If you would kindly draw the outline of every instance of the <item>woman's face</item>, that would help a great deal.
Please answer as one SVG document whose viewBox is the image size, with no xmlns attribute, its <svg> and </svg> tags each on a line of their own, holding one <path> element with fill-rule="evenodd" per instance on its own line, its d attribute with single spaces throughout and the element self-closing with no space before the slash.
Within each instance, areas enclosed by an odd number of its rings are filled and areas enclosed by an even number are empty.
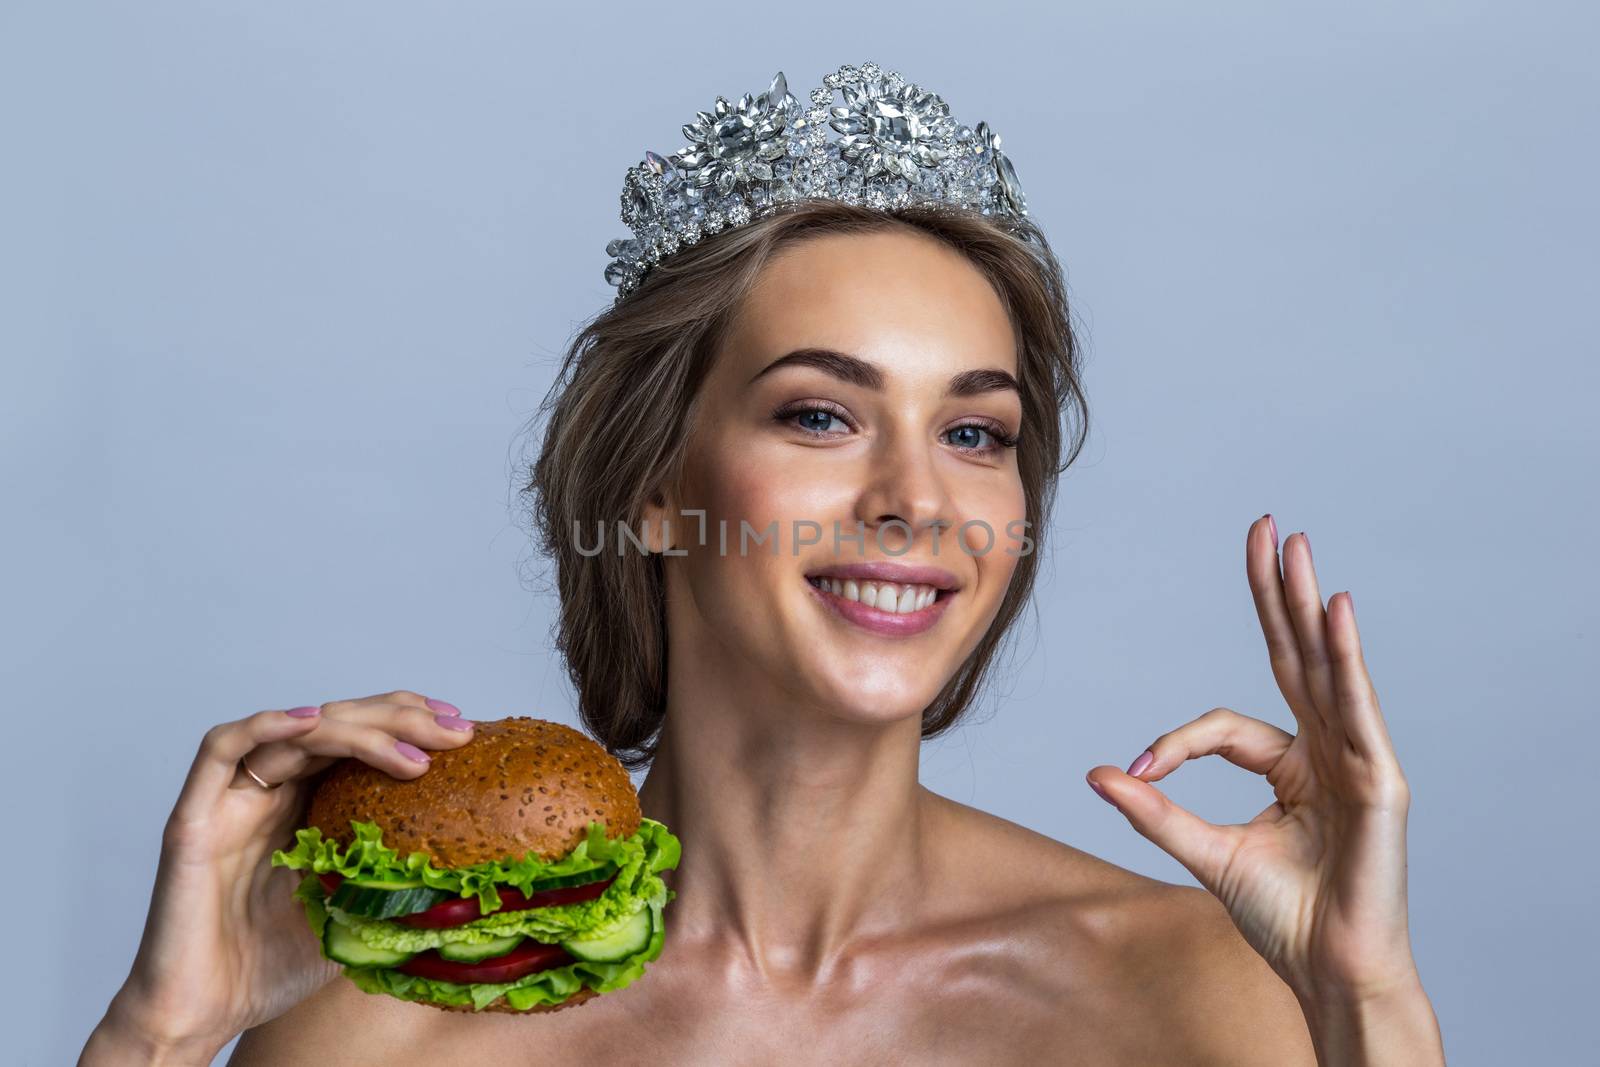
<svg viewBox="0 0 1600 1067">
<path fill-rule="evenodd" d="M 882 722 L 920 715 L 981 639 L 1002 601 L 1024 541 L 1025 499 L 1012 440 L 1021 430 L 1015 342 L 1007 314 L 987 280 L 957 252 L 924 235 L 895 230 L 871 234 L 829 235 L 794 244 L 767 267 L 716 357 L 694 417 L 678 499 L 648 513 L 652 528 L 669 517 L 677 557 L 667 556 L 669 645 L 696 643 L 685 664 L 715 668 L 716 683 L 750 699 L 859 722 Z M 898 573 L 870 575 L 871 566 L 901 568 Z"/>
</svg>

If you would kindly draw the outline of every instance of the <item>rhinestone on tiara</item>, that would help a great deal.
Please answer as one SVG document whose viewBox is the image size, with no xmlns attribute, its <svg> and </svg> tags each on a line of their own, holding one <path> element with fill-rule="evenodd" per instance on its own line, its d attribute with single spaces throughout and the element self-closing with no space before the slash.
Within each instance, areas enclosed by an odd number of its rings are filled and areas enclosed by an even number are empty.
<svg viewBox="0 0 1600 1067">
<path fill-rule="evenodd" d="M 924 202 L 945 202 L 994 216 L 1025 218 L 1026 202 L 1013 163 L 1000 149 L 1001 139 L 984 121 L 971 128 L 950 118 L 947 104 L 937 95 L 871 62 L 840 67 L 811 92 L 804 110 L 779 71 L 765 92 L 733 101 L 717 96 L 712 111 L 700 111 L 681 131 L 688 144 L 666 157 L 651 151 L 625 174 L 620 217 L 632 234 L 608 242 L 605 280 L 617 288 L 616 300 L 635 290 L 655 263 L 709 234 L 746 224 L 793 200 L 825 199 L 886 209 Z"/>
</svg>

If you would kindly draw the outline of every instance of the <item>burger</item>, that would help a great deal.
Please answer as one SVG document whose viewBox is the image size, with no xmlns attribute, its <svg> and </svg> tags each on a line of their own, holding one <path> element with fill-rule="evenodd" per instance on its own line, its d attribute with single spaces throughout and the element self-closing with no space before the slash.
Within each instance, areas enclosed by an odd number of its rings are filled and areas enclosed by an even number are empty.
<svg viewBox="0 0 1600 1067">
<path fill-rule="evenodd" d="M 273 852 L 271 863 L 307 872 L 294 892 L 323 951 L 361 989 L 448 1010 L 546 1012 L 573 1006 L 635 982 L 663 949 L 663 908 L 675 896 L 660 876 L 679 862 L 680 843 L 663 824 L 642 816 L 634 787 L 621 764 L 593 740 L 565 725 L 527 717 L 477 722 L 473 739 L 458 748 L 434 753 L 427 773 L 404 781 L 353 758 L 334 763 L 316 784 L 293 848 Z"/>
</svg>

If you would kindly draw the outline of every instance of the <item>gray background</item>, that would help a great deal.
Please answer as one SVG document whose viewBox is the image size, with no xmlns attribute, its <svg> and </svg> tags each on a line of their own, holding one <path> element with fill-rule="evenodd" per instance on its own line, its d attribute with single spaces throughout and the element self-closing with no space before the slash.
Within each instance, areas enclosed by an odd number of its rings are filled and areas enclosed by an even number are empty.
<svg viewBox="0 0 1600 1067">
<path fill-rule="evenodd" d="M 1088 344 L 1093 437 L 1063 487 L 1037 611 L 1010 673 L 971 725 L 924 751 L 929 785 L 1142 873 L 1193 881 L 1084 785 L 1088 767 L 1129 762 L 1151 738 L 1220 703 L 1294 728 L 1271 678 L 1242 567 L 1246 525 L 1271 509 L 1282 534 L 1310 530 L 1325 594 L 1353 589 L 1370 664 L 1412 791 L 1410 883 L 1415 950 L 1456 1065 L 1587 1059 L 1595 945 L 1593 808 L 1583 766 L 1599 742 L 1593 696 L 1595 332 L 1579 301 L 1596 296 L 1595 18 L 1575 4 L 1418 4 L 921 5 L 850 8 L 655 4 L 550 13 L 528 4 L 6 4 L 0 11 L 0 294 L 4 597 L 0 658 L 11 725 L 4 802 L 12 813 L 9 941 L 7 1054 L 32 1065 L 68 1062 L 125 974 L 139 936 L 162 823 L 203 729 L 250 712 L 410 686 L 485 718 L 528 713 L 571 721 L 572 694 L 547 638 L 553 602 L 533 587 L 539 564 L 508 506 L 524 426 L 572 329 L 613 295 L 601 277 L 623 171 L 644 152 L 676 150 L 680 125 L 716 96 L 761 91 L 779 68 L 799 96 L 840 63 L 873 59 L 946 96 L 957 118 L 994 125 L 1067 269 Z M 1271 799 L 1264 781 L 1215 758 L 1191 763 L 1162 787 L 1208 818 L 1242 822 Z"/>
</svg>

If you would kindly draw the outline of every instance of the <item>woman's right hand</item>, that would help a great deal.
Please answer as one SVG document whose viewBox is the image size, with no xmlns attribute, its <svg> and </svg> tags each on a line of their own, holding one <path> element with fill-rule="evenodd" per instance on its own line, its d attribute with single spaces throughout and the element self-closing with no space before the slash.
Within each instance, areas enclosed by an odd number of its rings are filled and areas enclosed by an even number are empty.
<svg viewBox="0 0 1600 1067">
<path fill-rule="evenodd" d="M 325 959 L 292 892 L 305 874 L 269 864 L 272 851 L 289 845 L 305 814 L 309 777 L 342 757 L 355 757 L 400 779 L 417 779 L 428 767 L 426 751 L 456 748 L 473 737 L 472 725 L 453 706 L 403 691 L 286 710 L 267 710 L 208 730 L 164 830 L 159 864 L 145 929 L 129 976 L 86 1046 L 79 1065 L 159 1061 L 209 1064 L 216 1052 L 241 1031 L 274 1018 L 339 974 L 339 966 Z M 276 788 L 264 788 L 245 773 L 239 759 L 247 756 L 250 769 Z"/>
</svg>

